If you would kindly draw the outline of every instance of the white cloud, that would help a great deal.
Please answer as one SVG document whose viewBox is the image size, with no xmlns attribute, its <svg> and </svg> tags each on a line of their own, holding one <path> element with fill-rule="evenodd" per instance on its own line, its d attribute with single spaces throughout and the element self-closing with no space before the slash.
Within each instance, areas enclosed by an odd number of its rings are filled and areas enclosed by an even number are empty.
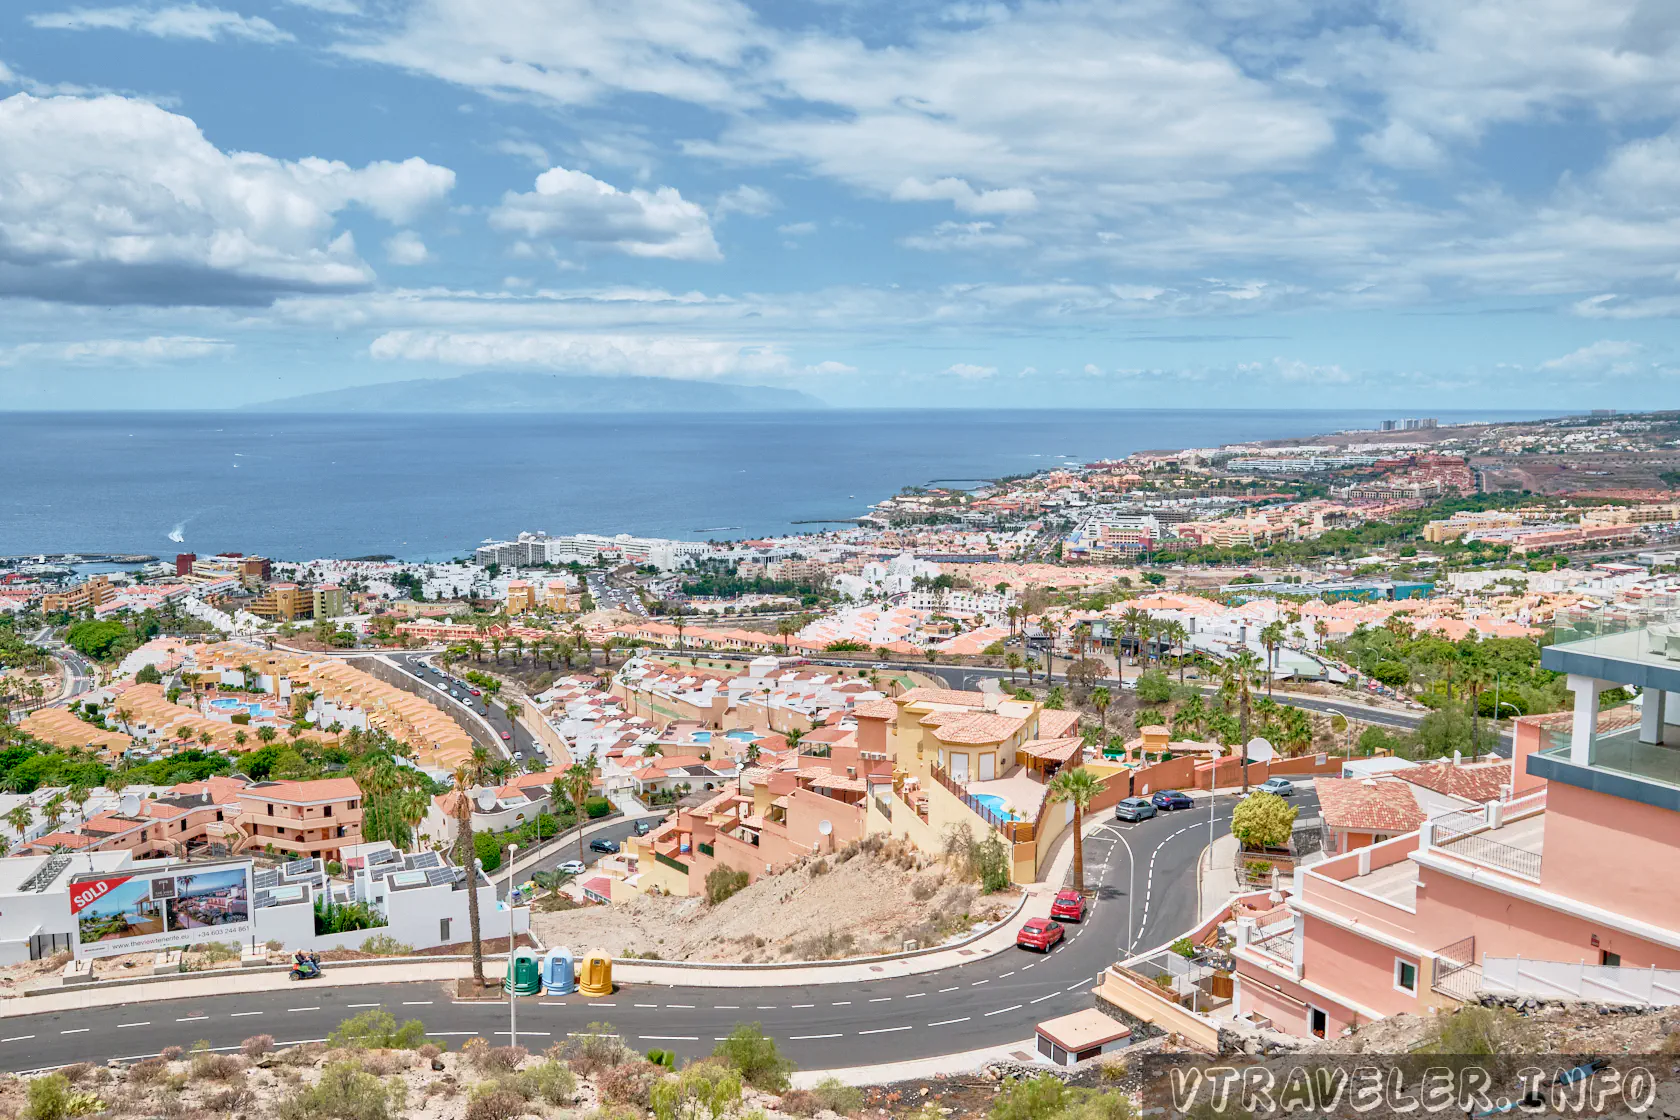
<svg viewBox="0 0 1680 1120">
<path fill-rule="evenodd" d="M 704 338 L 639 335 L 592 335 L 561 332 L 494 332 L 464 333 L 400 330 L 384 333 L 371 344 L 370 354 L 380 360 L 424 361 L 463 366 L 544 368 L 602 375 L 659 376 L 701 380 L 745 376 L 774 378 L 802 372 L 789 357 L 774 346 Z M 830 366 L 816 368 L 825 373 L 837 372 Z"/>
<path fill-rule="evenodd" d="M 741 185 L 723 193 L 714 208 L 715 217 L 720 220 L 729 213 L 738 213 L 751 217 L 765 217 L 779 207 L 779 201 L 771 191 L 752 185 Z"/>
<path fill-rule="evenodd" d="M 967 213 L 999 213 L 1008 214 L 1028 212 L 1037 208 L 1038 200 L 1033 191 L 1026 188 L 1010 188 L 976 191 L 966 180 L 949 177 L 926 183 L 913 177 L 904 180 L 892 192 L 892 199 L 900 201 L 951 201 L 957 210 Z"/>
<path fill-rule="evenodd" d="M 144 363 L 193 359 L 231 352 L 234 345 L 222 340 L 193 336 L 155 336 L 142 339 L 101 339 L 54 343 L 27 343 L 0 349 L 0 366 L 14 366 L 40 361 L 87 364 Z"/>
<path fill-rule="evenodd" d="M 410 230 L 401 230 L 385 242 L 386 256 L 393 264 L 403 266 L 412 266 L 426 263 L 431 257 L 427 247 L 419 236 Z"/>
<path fill-rule="evenodd" d="M 1442 163 L 1445 153 L 1437 141 L 1405 121 L 1390 121 L 1384 128 L 1361 138 L 1360 142 L 1365 151 L 1378 161 L 1391 166 L 1408 169 L 1424 169 L 1436 167 Z"/>
<path fill-rule="evenodd" d="M 777 227 L 777 232 L 787 237 L 795 238 L 809 235 L 817 231 L 816 223 L 807 221 L 783 224 Z"/>
<path fill-rule="evenodd" d="M 545 170 L 554 164 L 548 152 L 542 145 L 530 140 L 504 139 L 493 144 L 494 151 L 525 160 L 539 170 Z"/>
<path fill-rule="evenodd" d="M 360 7 L 352 0 L 286 0 L 286 2 L 296 6 L 332 14 L 345 15 L 358 15 L 362 14 Z"/>
<path fill-rule="evenodd" d="M 965 380 L 982 380 L 991 378 L 997 374 L 997 368 L 992 366 L 984 366 L 968 363 L 956 363 L 944 369 L 943 374 L 956 377 Z"/>
<path fill-rule="evenodd" d="M 451 190 L 454 173 L 418 159 L 356 167 L 320 158 L 286 161 L 251 152 L 224 153 L 208 142 L 191 120 L 148 103 L 118 96 L 41 98 L 20 93 L 0 101 L 0 294 L 93 303 L 266 303 L 282 292 L 355 289 L 371 283 L 372 273 L 357 255 L 350 233 L 335 230 L 335 214 L 354 203 L 392 221 L 404 221 Z"/>
<path fill-rule="evenodd" d="M 224 38 L 273 43 L 292 40 L 293 36 L 266 19 L 194 4 L 154 8 L 123 6 L 91 9 L 81 8 L 65 11 L 30 15 L 27 20 L 33 27 L 76 31 L 117 30 L 165 38 L 213 41 Z"/>
<path fill-rule="evenodd" d="M 982 221 L 962 223 L 948 221 L 940 223 L 930 233 L 906 236 L 900 242 L 908 247 L 928 251 L 970 250 L 977 249 L 1023 248 L 1031 243 L 1026 237 L 1000 231 L 993 223 Z"/>
<path fill-rule="evenodd" d="M 1579 373 L 1603 375 L 1626 375 L 1646 368 L 1648 363 L 1641 358 L 1646 352 L 1646 347 L 1636 342 L 1621 340 L 1600 340 L 1559 357 L 1540 363 L 1540 369 L 1565 374 Z"/>
<path fill-rule="evenodd" d="M 537 177 L 533 193 L 508 192 L 490 217 L 491 226 L 530 238 L 561 238 L 612 248 L 631 256 L 710 261 L 722 259 L 705 210 L 682 197 L 674 187 L 622 190 L 582 172 L 555 166 Z"/>
</svg>

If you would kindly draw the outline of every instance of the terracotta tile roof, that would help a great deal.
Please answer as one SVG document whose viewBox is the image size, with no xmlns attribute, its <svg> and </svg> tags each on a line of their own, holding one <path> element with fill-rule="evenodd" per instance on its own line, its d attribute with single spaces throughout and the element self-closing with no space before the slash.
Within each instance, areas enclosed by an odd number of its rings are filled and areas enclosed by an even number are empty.
<svg viewBox="0 0 1680 1120">
<path fill-rule="evenodd" d="M 363 792 L 353 778 L 330 778 L 303 781 L 288 780 L 254 784 L 243 791 L 245 796 L 280 801 L 310 802 L 360 798 Z"/>
<path fill-rule="evenodd" d="M 1640 722 L 1641 709 L 1629 705 L 1600 711 L 1597 717 L 1597 727 L 1600 732 L 1619 730 L 1634 726 Z M 1573 712 L 1568 710 L 1553 713 L 1517 717 L 1517 721 L 1545 729 L 1567 730 L 1572 726 Z"/>
<path fill-rule="evenodd" d="M 1401 834 L 1417 829 L 1426 818 L 1418 806 L 1410 786 L 1403 782 L 1385 779 L 1345 779 L 1325 777 L 1318 779 L 1315 786 L 1325 826 L 1333 829 Z"/>
<path fill-rule="evenodd" d="M 1392 776 L 1437 792 L 1465 799 L 1479 804 L 1499 798 L 1502 786 L 1509 785 L 1511 780 L 1511 763 L 1507 760 L 1483 763 L 1455 765 L 1446 760 L 1394 772 Z"/>
<path fill-rule="evenodd" d="M 893 699 L 896 704 L 922 703 L 982 708 L 986 705 L 986 695 L 980 692 L 922 687 L 918 687 L 909 690 Z"/>
<path fill-rule="evenodd" d="M 1001 742 L 1020 730 L 1025 724 L 1024 718 L 999 715 L 994 713 L 976 712 L 936 728 L 933 733 L 940 740 L 947 743 L 980 745 Z"/>
<path fill-rule="evenodd" d="M 1029 741 L 1022 746 L 1022 751 L 1032 757 L 1047 761 L 1068 761 L 1080 747 L 1083 741 L 1079 736 L 1069 737 L 1046 738 Z"/>
<path fill-rule="evenodd" d="M 1043 710 L 1039 716 L 1039 735 L 1046 740 L 1065 737 L 1075 732 L 1080 717 L 1078 712 L 1061 710 Z"/>
</svg>

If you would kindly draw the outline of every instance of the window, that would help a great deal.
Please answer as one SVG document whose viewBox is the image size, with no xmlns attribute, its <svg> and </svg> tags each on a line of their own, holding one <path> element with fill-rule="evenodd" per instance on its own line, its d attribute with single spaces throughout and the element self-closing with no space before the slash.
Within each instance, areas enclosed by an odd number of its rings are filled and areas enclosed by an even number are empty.
<svg viewBox="0 0 1680 1120">
<path fill-rule="evenodd" d="M 331 817 L 333 814 L 333 808 L 330 804 L 325 806 L 323 812 L 325 817 Z"/>
<path fill-rule="evenodd" d="M 1607 950 L 1601 951 L 1601 965 L 1611 967 L 1621 967 L 1621 959 L 1618 953 L 1611 952 Z"/>
<path fill-rule="evenodd" d="M 440 919 L 439 934 L 440 944 L 450 944 L 450 931 L 451 919 L 447 917 Z"/>
<path fill-rule="evenodd" d="M 271 803 L 267 803 L 267 815 L 271 817 L 275 815 L 274 812 L 274 805 Z"/>
<path fill-rule="evenodd" d="M 1415 995 L 1417 988 L 1417 971 L 1416 964 L 1397 958 L 1395 962 L 1394 982 L 1396 989 Z"/>
<path fill-rule="evenodd" d="M 1309 1031 L 1314 1036 L 1320 1038 L 1326 1037 L 1328 1021 L 1327 1013 L 1319 1008 L 1309 1006 Z"/>
</svg>

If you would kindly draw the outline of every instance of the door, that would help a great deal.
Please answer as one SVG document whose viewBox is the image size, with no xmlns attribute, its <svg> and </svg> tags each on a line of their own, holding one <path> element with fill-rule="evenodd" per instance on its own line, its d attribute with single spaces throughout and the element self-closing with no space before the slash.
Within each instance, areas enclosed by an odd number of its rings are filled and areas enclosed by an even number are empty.
<svg viewBox="0 0 1680 1120">
<path fill-rule="evenodd" d="M 995 754 L 987 753 L 979 756 L 979 780 L 986 781 L 996 778 L 995 767 Z"/>
<path fill-rule="evenodd" d="M 952 780 L 960 784 L 968 782 L 969 772 L 969 760 L 966 752 L 952 752 L 950 756 L 950 773 Z"/>
</svg>

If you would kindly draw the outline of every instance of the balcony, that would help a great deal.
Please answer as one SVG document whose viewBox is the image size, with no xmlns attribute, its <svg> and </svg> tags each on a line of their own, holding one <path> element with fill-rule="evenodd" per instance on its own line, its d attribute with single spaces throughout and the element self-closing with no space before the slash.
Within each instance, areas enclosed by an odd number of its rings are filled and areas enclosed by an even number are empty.
<svg viewBox="0 0 1680 1120">
<path fill-rule="evenodd" d="M 1596 733 L 1588 747 L 1586 765 L 1593 769 L 1644 782 L 1656 782 L 1680 791 L 1680 746 L 1640 742 L 1640 727 L 1636 724 Z M 1570 733 L 1563 731 L 1552 731 L 1547 734 L 1545 746 L 1537 753 L 1537 757 L 1563 764 L 1573 764 Z M 1547 771 L 1543 776 L 1556 777 L 1562 776 Z"/>
</svg>

